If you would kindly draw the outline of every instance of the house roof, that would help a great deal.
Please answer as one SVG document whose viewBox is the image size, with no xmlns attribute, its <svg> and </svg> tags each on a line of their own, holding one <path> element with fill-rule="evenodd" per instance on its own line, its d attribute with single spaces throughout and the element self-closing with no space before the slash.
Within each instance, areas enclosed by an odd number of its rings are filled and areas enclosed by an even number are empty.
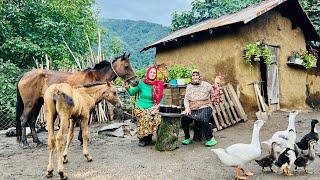
<svg viewBox="0 0 320 180">
<path fill-rule="evenodd" d="M 180 38 L 191 35 L 208 30 L 215 29 L 229 25 L 235 24 L 237 23 L 246 24 L 251 21 L 263 14 L 288 1 L 292 2 L 296 5 L 294 7 L 301 13 L 297 14 L 297 11 L 290 10 L 285 13 L 292 13 L 294 18 L 298 18 L 299 24 L 305 34 L 307 40 L 318 40 L 320 39 L 312 23 L 306 14 L 303 10 L 298 0 L 266 0 L 259 3 L 250 6 L 236 13 L 225 15 L 217 19 L 209 19 L 189 27 L 178 30 L 159 40 L 143 48 L 141 51 L 144 51 L 154 47 L 157 47 L 161 45 L 172 41 L 176 41 Z"/>
</svg>

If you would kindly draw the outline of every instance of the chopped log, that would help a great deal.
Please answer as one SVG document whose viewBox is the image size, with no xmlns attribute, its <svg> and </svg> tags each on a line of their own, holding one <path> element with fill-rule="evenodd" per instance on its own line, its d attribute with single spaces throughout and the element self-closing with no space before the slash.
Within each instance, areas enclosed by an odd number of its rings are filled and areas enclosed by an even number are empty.
<svg viewBox="0 0 320 180">
<path fill-rule="evenodd" d="M 155 147 L 157 151 L 170 151 L 174 150 L 178 148 L 178 138 L 179 132 L 181 125 L 181 116 L 180 114 L 160 113 L 161 117 L 161 123 L 157 133 L 157 139 Z"/>
</svg>

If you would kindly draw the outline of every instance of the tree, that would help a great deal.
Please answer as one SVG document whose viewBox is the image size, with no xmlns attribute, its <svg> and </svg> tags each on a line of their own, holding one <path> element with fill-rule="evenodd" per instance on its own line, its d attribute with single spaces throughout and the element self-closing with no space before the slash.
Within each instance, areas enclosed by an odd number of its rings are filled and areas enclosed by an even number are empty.
<svg viewBox="0 0 320 180">
<path fill-rule="evenodd" d="M 173 13 L 171 27 L 172 31 L 187 27 L 200 22 L 209 18 L 213 18 L 215 19 L 223 15 L 232 13 L 237 12 L 246 7 L 252 4 L 257 3 L 263 0 L 194 0 L 192 3 L 192 9 L 189 11 L 177 12 L 177 11 Z M 310 18 L 310 19 L 314 24 L 319 34 L 320 32 L 320 21 L 319 17 L 320 11 L 320 4 L 319 0 L 299 0 Z"/>
<path fill-rule="evenodd" d="M 15 120 L 15 115 L 16 91 L 16 83 L 19 79 L 22 72 L 19 68 L 9 61 L 4 62 L 0 57 L 0 94 L 1 92 L 0 101 L 0 129 L 4 129 L 9 127 L 14 124 Z"/>
<path fill-rule="evenodd" d="M 215 19 L 222 16 L 223 15 L 233 13 L 238 11 L 254 3 L 260 2 L 262 0 L 203 0 L 205 1 L 199 0 L 194 0 L 192 3 L 192 9 L 189 11 L 177 12 L 177 11 L 173 13 L 173 16 L 171 25 L 171 29 L 174 31 L 183 28 L 188 27 L 192 25 L 200 22 L 209 18 L 213 18 Z"/>
<path fill-rule="evenodd" d="M 1 0 L 0 5 L 0 16 L 2 19 L 0 22 L 0 57 L 7 61 L 9 60 L 20 67 L 25 67 L 32 66 L 35 59 L 44 59 L 46 53 L 53 61 L 53 63 L 56 67 L 61 61 L 69 63 L 72 59 L 63 42 L 65 40 L 72 50 L 77 55 L 82 55 L 88 52 L 88 48 L 85 34 L 87 34 L 92 42 L 96 36 L 97 21 L 92 9 L 94 0 L 67 0 L 63 1 L 59 0 Z"/>
<path fill-rule="evenodd" d="M 320 18 L 319 20 L 320 12 L 320 1 L 318 0 L 300 0 L 302 6 L 304 7 L 305 11 L 308 15 L 310 19 L 313 23 L 316 28 L 317 31 L 320 35 Z"/>
</svg>

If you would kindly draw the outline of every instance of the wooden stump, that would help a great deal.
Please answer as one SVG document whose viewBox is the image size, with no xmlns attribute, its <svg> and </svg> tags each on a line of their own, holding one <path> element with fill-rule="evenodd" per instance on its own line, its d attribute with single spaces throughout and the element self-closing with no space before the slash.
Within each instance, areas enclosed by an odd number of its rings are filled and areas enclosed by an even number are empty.
<svg viewBox="0 0 320 180">
<path fill-rule="evenodd" d="M 174 150 L 178 148 L 178 138 L 179 132 L 181 125 L 181 115 L 179 114 L 159 113 L 161 116 L 161 123 L 157 133 L 157 139 L 156 144 L 155 146 L 156 150 L 163 151 L 170 151 Z"/>
</svg>

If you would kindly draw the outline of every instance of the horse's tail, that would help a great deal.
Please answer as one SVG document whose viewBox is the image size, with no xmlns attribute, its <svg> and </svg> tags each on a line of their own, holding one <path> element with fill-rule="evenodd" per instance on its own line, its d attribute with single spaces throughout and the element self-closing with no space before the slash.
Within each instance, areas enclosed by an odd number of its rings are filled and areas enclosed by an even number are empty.
<svg viewBox="0 0 320 180">
<path fill-rule="evenodd" d="M 58 90 L 59 91 L 56 91 L 53 95 L 53 100 L 56 104 L 58 100 L 59 104 L 61 102 L 63 102 L 70 106 L 74 106 L 74 100 L 71 98 L 73 97 L 71 97 L 65 93 Z"/>
<path fill-rule="evenodd" d="M 21 120 L 22 119 L 20 119 L 23 112 L 24 108 L 23 100 L 22 100 L 18 86 L 18 82 L 17 85 L 17 93 L 16 110 L 16 129 L 17 141 L 20 142 L 21 142 L 22 133 Z"/>
</svg>

